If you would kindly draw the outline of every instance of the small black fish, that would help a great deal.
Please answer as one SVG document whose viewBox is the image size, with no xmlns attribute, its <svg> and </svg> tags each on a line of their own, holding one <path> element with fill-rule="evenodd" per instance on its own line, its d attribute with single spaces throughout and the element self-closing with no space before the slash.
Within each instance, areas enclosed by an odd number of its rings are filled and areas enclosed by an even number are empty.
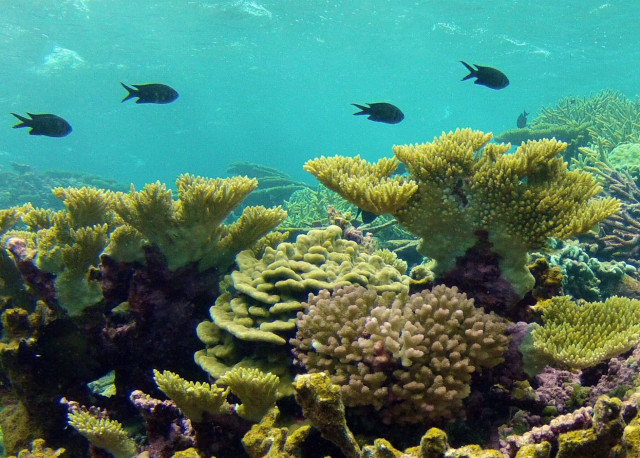
<svg viewBox="0 0 640 458">
<path fill-rule="evenodd" d="M 517 121 L 517 127 L 520 128 L 525 128 L 527 124 L 527 118 L 528 114 L 525 109 L 524 111 L 523 109 L 523 113 L 518 116 Z"/>
<path fill-rule="evenodd" d="M 494 89 L 502 89 L 509 85 L 509 81 L 506 75 L 499 70 L 491 67 L 473 65 L 477 68 L 475 69 L 463 61 L 459 61 L 471 72 L 461 80 L 463 81 L 472 78 L 476 78 L 474 84 L 482 85 Z"/>
<path fill-rule="evenodd" d="M 352 104 L 362 111 L 353 114 L 356 115 L 369 115 L 367 119 L 377 122 L 381 122 L 391 124 L 396 124 L 400 122 L 404 119 L 404 115 L 400 109 L 391 104 L 382 102 L 383 103 L 368 103 L 369 107 L 367 107 L 357 104 Z"/>
<path fill-rule="evenodd" d="M 13 126 L 13 128 L 30 127 L 29 134 L 32 135 L 42 135 L 50 137 L 63 137 L 69 134 L 72 130 L 72 128 L 68 122 L 59 116 L 51 114 L 38 114 L 26 113 L 32 119 L 29 119 L 14 113 L 10 113 L 21 121 L 21 122 Z"/>
<path fill-rule="evenodd" d="M 379 215 L 362 209 L 358 207 L 355 218 L 357 218 L 360 214 L 363 223 L 368 224 L 375 220 Z"/>
<path fill-rule="evenodd" d="M 136 104 L 146 103 L 167 104 L 177 99 L 179 95 L 174 89 L 166 85 L 155 83 L 139 85 L 132 85 L 133 88 L 127 86 L 123 83 L 120 84 L 128 91 L 128 95 L 121 102 L 137 97 Z"/>
</svg>

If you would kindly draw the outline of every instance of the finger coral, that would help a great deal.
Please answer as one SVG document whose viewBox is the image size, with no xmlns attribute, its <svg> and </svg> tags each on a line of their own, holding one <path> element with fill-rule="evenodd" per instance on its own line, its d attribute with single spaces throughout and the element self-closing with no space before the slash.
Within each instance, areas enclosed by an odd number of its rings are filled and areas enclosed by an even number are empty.
<svg viewBox="0 0 640 458">
<path fill-rule="evenodd" d="M 543 247 L 549 237 L 565 239 L 584 232 L 619 209 L 619 200 L 611 198 L 593 199 L 602 190 L 590 174 L 582 171 L 569 171 L 560 156 L 567 144 L 553 140 L 530 141 L 519 146 L 514 154 L 506 154 L 511 145 L 488 144 L 493 135 L 465 129 L 442 135 L 431 143 L 395 146 L 393 150 L 397 158 L 407 166 L 411 179 L 399 177 L 392 180 L 387 176 L 393 168 L 387 160 L 373 166 L 358 158 L 352 159 L 341 157 L 315 159 L 306 163 L 304 168 L 313 174 L 324 184 L 355 204 L 375 213 L 390 213 L 409 231 L 421 238 L 420 252 L 437 260 L 436 273 L 441 275 L 453 267 L 457 259 L 477 242 L 477 232 L 486 232 L 495 252 L 501 257 L 500 266 L 503 274 L 521 295 L 532 288 L 534 281 L 526 267 L 526 252 Z"/>
<path fill-rule="evenodd" d="M 542 311 L 543 326 L 537 326 L 532 332 L 534 349 L 541 354 L 552 359 L 560 366 L 575 369 L 581 369 L 593 366 L 605 360 L 619 355 L 631 349 L 640 339 L 640 301 L 627 298 L 614 296 L 603 302 L 587 302 L 579 305 L 568 296 L 556 296 L 549 300 L 541 302 L 538 306 Z"/>
<path fill-rule="evenodd" d="M 472 372 L 498 365 L 507 346 L 506 325 L 502 319 L 493 314 L 486 314 L 456 289 L 440 285 L 432 290 L 414 294 L 386 292 L 378 293 L 373 289 L 356 286 L 343 287 L 331 293 L 325 289 L 316 295 L 310 294 L 307 313 L 298 313 L 298 331 L 295 338 L 291 340 L 297 360 L 311 373 L 328 372 L 333 383 L 340 386 L 345 406 L 369 405 L 380 411 L 384 422 L 414 423 L 453 417 L 468 394 Z"/>
</svg>

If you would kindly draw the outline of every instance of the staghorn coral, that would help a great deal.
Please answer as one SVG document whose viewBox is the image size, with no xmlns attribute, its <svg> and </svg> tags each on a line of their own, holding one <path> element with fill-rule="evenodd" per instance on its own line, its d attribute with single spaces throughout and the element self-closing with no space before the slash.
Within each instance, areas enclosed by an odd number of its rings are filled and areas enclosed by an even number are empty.
<svg viewBox="0 0 640 458">
<path fill-rule="evenodd" d="M 316 159 L 305 163 L 305 169 L 315 175 L 323 184 L 364 209 L 377 213 L 390 213 L 408 230 L 421 238 L 420 252 L 437 260 L 436 273 L 441 275 L 453 267 L 457 259 L 476 243 L 476 232 L 486 232 L 495 252 L 501 257 L 500 265 L 503 274 L 521 295 L 533 287 L 534 279 L 526 268 L 527 252 L 543 247 L 549 237 L 565 239 L 584 232 L 619 209 L 619 202 L 614 198 L 592 199 L 602 190 L 590 174 L 578 171 L 569 171 L 559 155 L 567 145 L 553 140 L 530 141 L 521 145 L 514 154 L 505 154 L 510 145 L 488 144 L 492 135 L 465 129 L 445 134 L 428 144 L 395 146 L 394 153 L 407 167 L 412 179 L 401 177 L 389 178 L 396 164 L 387 159 L 373 165 L 357 158 L 333 157 Z"/>
<path fill-rule="evenodd" d="M 288 366 L 287 339 L 295 330 L 296 313 L 304 309 L 303 302 L 309 293 L 353 284 L 370 285 L 378 291 L 408 291 L 409 279 L 392 265 L 385 262 L 380 256 L 366 254 L 355 242 L 344 240 L 341 236 L 342 232 L 338 226 L 331 226 L 324 230 L 311 230 L 308 235 L 299 235 L 294 243 L 281 243 L 274 248 L 266 247 L 260 258 L 250 250 L 239 253 L 236 259 L 237 269 L 232 272 L 228 282 L 223 282 L 222 293 L 210 310 L 212 321 L 201 322 L 197 329 L 198 337 L 207 345 L 207 349 L 196 353 L 195 358 L 198 364 L 216 379 L 242 359 L 242 342 L 259 342 L 271 345 L 259 347 L 268 354 L 263 357 L 279 360 L 275 364 Z M 260 368 L 275 373 L 285 382 L 287 371 L 270 366 Z M 397 259 L 387 256 L 390 261 L 397 264 Z M 277 350 L 276 346 L 283 346 L 282 351 Z M 253 355 L 254 349 L 249 350 Z"/>
<path fill-rule="evenodd" d="M 589 131 L 590 123 L 572 121 L 566 124 L 536 123 L 527 128 L 521 128 L 513 129 L 502 132 L 494 138 L 496 141 L 514 144 L 517 145 L 531 140 L 554 139 L 567 143 L 567 147 L 562 153 L 564 159 L 568 161 L 578 155 L 580 147 L 588 144 L 592 139 Z"/>
<path fill-rule="evenodd" d="M 309 189 L 302 189 L 294 192 L 289 199 L 284 202 L 283 207 L 287 212 L 287 217 L 280 226 L 289 230 L 296 227 L 298 229 L 311 228 L 315 226 L 328 224 L 328 209 L 332 208 L 337 212 L 344 214 L 348 213 L 355 215 L 357 207 L 351 204 L 336 193 L 319 184 L 315 190 Z"/>
<path fill-rule="evenodd" d="M 241 402 L 240 406 L 236 404 L 235 409 L 239 416 L 251 421 L 259 422 L 266 413 L 270 409 L 275 405 L 277 398 L 277 388 L 279 383 L 279 379 L 276 375 L 269 373 L 265 373 L 256 368 L 249 368 L 237 367 L 227 372 L 215 382 L 218 384 L 227 385 L 233 394 L 237 396 Z"/>
<path fill-rule="evenodd" d="M 159 389 L 168 397 L 175 402 L 184 415 L 193 421 L 198 422 L 202 421 L 204 412 L 210 415 L 218 415 L 229 413 L 231 406 L 227 403 L 226 399 L 229 393 L 229 389 L 225 389 L 218 386 L 200 382 L 190 382 L 169 371 L 160 372 L 154 369 L 154 379 Z"/>
<path fill-rule="evenodd" d="M 166 257 L 169 268 L 173 270 L 191 263 L 197 263 L 201 271 L 215 266 L 223 270 L 232 263 L 236 252 L 251 246 L 260 238 L 283 221 L 287 214 L 281 208 L 247 207 L 239 219 L 229 226 L 221 224 L 257 185 L 257 180 L 241 176 L 222 179 L 211 179 L 184 174 L 177 179 L 178 200 L 173 200 L 171 191 L 159 183 L 146 185 L 142 191 L 136 192 L 133 188 L 129 194 L 118 194 L 115 209 L 124 222 L 135 229 L 150 243 L 155 244 Z"/>
<path fill-rule="evenodd" d="M 481 368 L 493 367 L 501 361 L 509 339 L 505 334 L 507 325 L 494 314 L 486 314 L 456 289 L 439 285 L 430 290 L 415 294 L 385 292 L 381 294 L 370 288 L 349 286 L 338 289 L 333 293 L 323 289 L 318 295 L 309 295 L 309 311 L 298 314 L 298 331 L 295 338 L 291 340 L 297 360 L 311 373 L 326 371 L 331 377 L 332 382 L 340 386 L 345 404 L 349 406 L 370 405 L 379 411 L 384 422 L 412 423 L 453 417 L 468 394 L 471 374 Z"/>
<path fill-rule="evenodd" d="M 590 367 L 629 350 L 640 340 L 640 301 L 621 297 L 613 296 L 604 302 L 588 302 L 580 305 L 572 301 L 569 296 L 559 296 L 540 303 L 537 307 L 542 310 L 543 325 L 535 327 L 531 333 L 535 350 L 546 357 L 553 359 L 559 365 L 573 369 Z"/>
<path fill-rule="evenodd" d="M 554 107 L 544 107 L 541 112 L 530 124 L 533 129 L 550 124 L 558 126 L 564 126 L 587 125 L 590 136 L 593 142 L 601 143 L 610 149 L 620 144 L 640 141 L 640 127 L 637 122 L 640 112 L 640 99 L 632 101 L 619 92 L 612 90 L 605 90 L 584 98 L 571 96 L 560 99 Z"/>
</svg>

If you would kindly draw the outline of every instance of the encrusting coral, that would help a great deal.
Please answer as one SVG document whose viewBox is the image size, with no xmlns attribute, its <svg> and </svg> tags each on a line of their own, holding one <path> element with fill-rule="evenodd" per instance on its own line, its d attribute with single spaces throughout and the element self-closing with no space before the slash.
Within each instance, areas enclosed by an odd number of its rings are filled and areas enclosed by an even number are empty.
<svg viewBox="0 0 640 458">
<path fill-rule="evenodd" d="M 559 155 L 567 144 L 553 140 L 530 141 L 519 146 L 514 154 L 506 154 L 511 145 L 489 144 L 491 134 L 464 129 L 442 135 L 429 144 L 394 146 L 395 156 L 407 166 L 411 179 L 401 177 L 389 178 L 398 164 L 394 159 L 382 159 L 375 165 L 358 158 L 335 157 L 314 159 L 305 163 L 305 169 L 317 177 L 326 186 L 367 211 L 392 214 L 402 226 L 421 238 L 420 252 L 437 260 L 436 273 L 441 274 L 452 268 L 456 260 L 476 243 L 478 230 L 486 232 L 495 252 L 501 257 L 500 263 L 503 275 L 512 283 L 519 294 L 523 294 L 533 286 L 533 278 L 526 268 L 526 252 L 543 247 L 549 237 L 565 239 L 584 232 L 619 209 L 619 202 L 613 198 L 592 199 L 602 190 L 590 173 L 569 170 Z"/>
<path fill-rule="evenodd" d="M 454 417 L 462 405 L 462 401 L 470 392 L 471 373 L 497 365 L 501 360 L 510 339 L 505 335 L 506 325 L 496 314 L 486 314 L 456 289 L 440 285 L 430 291 L 426 290 L 410 296 L 406 293 L 395 294 L 391 292 L 377 293 L 371 288 L 349 286 L 338 289 L 331 293 L 325 289 L 317 295 L 310 294 L 307 313 L 298 313 L 298 331 L 295 338 L 291 340 L 298 361 L 311 373 L 328 372 L 333 383 L 340 386 L 345 404 L 349 406 L 373 405 L 385 422 L 413 423 Z"/>
<path fill-rule="evenodd" d="M 543 326 L 536 326 L 531 333 L 535 350 L 563 367 L 575 369 L 587 368 L 630 350 L 640 339 L 640 301 L 622 297 L 612 296 L 604 302 L 590 302 L 579 304 L 572 301 L 569 296 L 557 296 L 541 302 L 536 307 L 542 311 Z"/>
</svg>

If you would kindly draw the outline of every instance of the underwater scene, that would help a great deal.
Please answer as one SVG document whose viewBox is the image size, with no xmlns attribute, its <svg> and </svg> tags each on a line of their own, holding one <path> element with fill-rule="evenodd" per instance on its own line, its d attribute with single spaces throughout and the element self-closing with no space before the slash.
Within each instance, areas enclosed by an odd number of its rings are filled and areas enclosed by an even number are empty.
<svg viewBox="0 0 640 458">
<path fill-rule="evenodd" d="M 588 0 L 582 2 L 343 0 L 237 0 L 227 1 L 19 0 L 0 4 L 0 104 L 4 109 L 0 152 L 0 457 L 295 458 L 625 458 L 640 457 L 640 81 L 638 74 L 640 1 Z"/>
</svg>

